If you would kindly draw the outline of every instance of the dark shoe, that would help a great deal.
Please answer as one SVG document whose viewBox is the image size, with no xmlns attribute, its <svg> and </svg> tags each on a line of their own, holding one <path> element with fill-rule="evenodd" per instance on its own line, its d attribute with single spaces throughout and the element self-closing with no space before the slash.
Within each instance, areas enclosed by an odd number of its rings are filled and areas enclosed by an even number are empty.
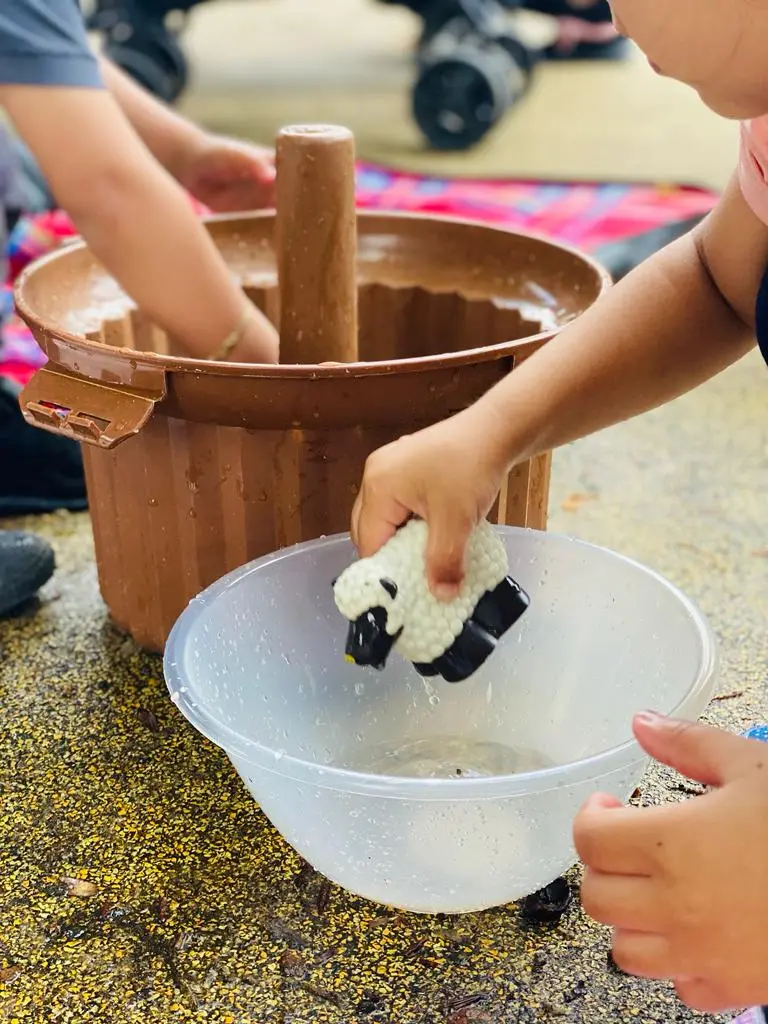
<svg viewBox="0 0 768 1024">
<path fill-rule="evenodd" d="M 52 576 L 55 568 L 55 559 L 53 551 L 48 543 L 33 534 L 16 531 L 0 531 L 0 617 L 5 617 L 34 597 L 38 591 Z"/>
<path fill-rule="evenodd" d="M 0 377 L 0 517 L 48 512 L 63 509 L 82 512 L 87 506 L 83 463 L 79 444 L 70 439 L 41 430 L 26 423 L 18 404 L 19 387 L 8 379 Z"/>
</svg>

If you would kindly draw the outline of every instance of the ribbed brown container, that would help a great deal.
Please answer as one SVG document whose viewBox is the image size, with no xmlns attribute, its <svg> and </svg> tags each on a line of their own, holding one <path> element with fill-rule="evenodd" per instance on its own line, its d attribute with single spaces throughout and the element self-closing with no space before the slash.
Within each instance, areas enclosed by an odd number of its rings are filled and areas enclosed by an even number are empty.
<svg viewBox="0 0 768 1024">
<path fill-rule="evenodd" d="M 568 322 L 590 306 L 608 283 L 605 273 L 587 257 L 553 243 L 481 225 L 429 217 L 362 213 L 357 221 L 358 362 L 337 366 L 216 364 L 176 357 L 164 336 L 127 307 L 109 276 L 85 247 L 77 244 L 39 261 L 22 275 L 17 287 L 18 309 L 50 360 L 25 389 L 22 404 L 27 421 L 83 440 L 101 592 L 115 621 L 145 647 L 160 652 L 175 618 L 200 590 L 239 564 L 285 545 L 346 529 L 366 456 L 378 446 L 466 407 Z M 207 227 L 249 296 L 277 322 L 279 314 L 272 214 L 211 218 Z M 500 522 L 544 528 L 550 464 L 545 456 L 514 470 L 494 513 Z"/>
</svg>

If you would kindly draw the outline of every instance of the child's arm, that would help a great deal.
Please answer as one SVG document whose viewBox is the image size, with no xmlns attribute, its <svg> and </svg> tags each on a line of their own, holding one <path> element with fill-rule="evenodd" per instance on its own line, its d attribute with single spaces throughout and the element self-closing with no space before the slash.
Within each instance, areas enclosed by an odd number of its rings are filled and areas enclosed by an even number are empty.
<svg viewBox="0 0 768 1024">
<path fill-rule="evenodd" d="M 426 518 L 430 527 L 429 570 L 435 591 L 451 597 L 461 577 L 463 549 L 471 528 L 489 510 L 505 473 L 513 464 L 664 403 L 703 382 L 737 360 L 753 346 L 755 296 L 768 261 L 768 229 L 753 215 L 734 180 L 717 208 L 695 232 L 669 246 L 630 274 L 584 315 L 513 372 L 471 408 L 449 420 L 377 451 L 369 460 L 353 518 L 353 534 L 363 557 L 378 549 L 410 512 Z"/>
<path fill-rule="evenodd" d="M 21 85 L 0 86 L 0 101 L 36 157 L 57 201 L 69 214 L 97 256 L 147 315 L 174 337 L 192 355 L 205 359 L 213 355 L 242 320 L 246 301 L 179 186 L 153 158 L 131 128 L 109 92 L 100 89 Z M 277 334 L 262 315 L 252 307 L 241 339 L 228 358 L 250 361 L 276 361 L 278 349 Z"/>
<path fill-rule="evenodd" d="M 504 412 L 501 443 L 510 462 L 518 462 L 665 403 L 704 382 L 744 355 L 754 344 L 754 312 L 757 289 L 768 264 L 768 229 L 748 207 L 734 178 L 716 209 L 697 229 L 646 261 L 574 324 L 506 379 L 487 398 L 482 416 Z"/>
</svg>

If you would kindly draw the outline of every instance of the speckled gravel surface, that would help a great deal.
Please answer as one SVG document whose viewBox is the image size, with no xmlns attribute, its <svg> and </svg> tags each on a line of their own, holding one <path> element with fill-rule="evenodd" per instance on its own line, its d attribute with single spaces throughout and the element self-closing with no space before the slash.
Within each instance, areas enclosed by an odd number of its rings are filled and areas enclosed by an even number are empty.
<svg viewBox="0 0 768 1024">
<path fill-rule="evenodd" d="M 109 625 L 97 593 L 87 517 L 54 516 L 25 523 L 54 540 L 61 568 L 38 609 L 0 628 L 0 788 L 0 1020 L 11 1024 L 205 1021 L 214 1024 L 507 1024 L 545 1022 L 676 1024 L 696 1017 L 677 1004 L 668 988 L 625 978 L 609 967 L 607 935 L 572 907 L 558 926 L 527 926 L 514 906 L 460 919 L 431 919 L 394 914 L 346 895 L 307 870 L 267 824 L 222 755 L 187 726 L 166 696 L 159 659 L 144 655 Z M 674 406 L 565 450 L 556 458 L 551 527 L 614 547 L 658 569 L 684 588 L 712 619 L 723 649 L 720 695 L 706 719 L 736 729 L 767 718 L 768 595 L 768 378 L 756 357 Z M 649 803 L 688 797 L 672 774 L 653 770 L 641 796 Z"/>
</svg>

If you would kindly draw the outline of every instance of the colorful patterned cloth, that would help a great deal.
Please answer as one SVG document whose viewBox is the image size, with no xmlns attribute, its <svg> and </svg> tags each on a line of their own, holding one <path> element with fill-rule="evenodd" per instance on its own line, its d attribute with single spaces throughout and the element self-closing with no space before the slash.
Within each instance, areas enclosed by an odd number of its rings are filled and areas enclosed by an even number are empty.
<svg viewBox="0 0 768 1024">
<path fill-rule="evenodd" d="M 717 200 L 716 194 L 702 189 L 668 185 L 601 184 L 459 179 L 443 179 L 399 172 L 363 165 L 358 172 L 358 205 L 365 209 L 389 209 L 408 212 L 423 212 L 470 219 L 545 235 L 591 252 L 603 245 L 709 212 Z"/>
<path fill-rule="evenodd" d="M 8 241 L 8 278 L 0 294 L 0 319 L 3 323 L 0 352 L 0 372 L 22 383 L 26 383 L 36 369 L 45 363 L 45 358 L 26 327 L 14 314 L 13 299 L 13 282 L 26 265 L 55 248 L 76 233 L 68 217 L 60 210 L 20 219 Z"/>
<path fill-rule="evenodd" d="M 476 220 L 545 235 L 592 252 L 600 246 L 709 212 L 718 196 L 702 189 L 660 185 L 550 183 L 494 180 L 445 179 L 398 172 L 361 163 L 358 171 L 357 200 L 360 209 L 429 213 Z M 23 323 L 12 315 L 12 284 L 19 272 L 31 261 L 49 252 L 76 233 L 68 217 L 60 211 L 20 219 L 9 240 L 9 277 L 0 296 L 0 316 L 3 320 L 0 371 L 24 384 L 45 359 Z M 205 210 L 194 204 L 199 213 Z"/>
</svg>

